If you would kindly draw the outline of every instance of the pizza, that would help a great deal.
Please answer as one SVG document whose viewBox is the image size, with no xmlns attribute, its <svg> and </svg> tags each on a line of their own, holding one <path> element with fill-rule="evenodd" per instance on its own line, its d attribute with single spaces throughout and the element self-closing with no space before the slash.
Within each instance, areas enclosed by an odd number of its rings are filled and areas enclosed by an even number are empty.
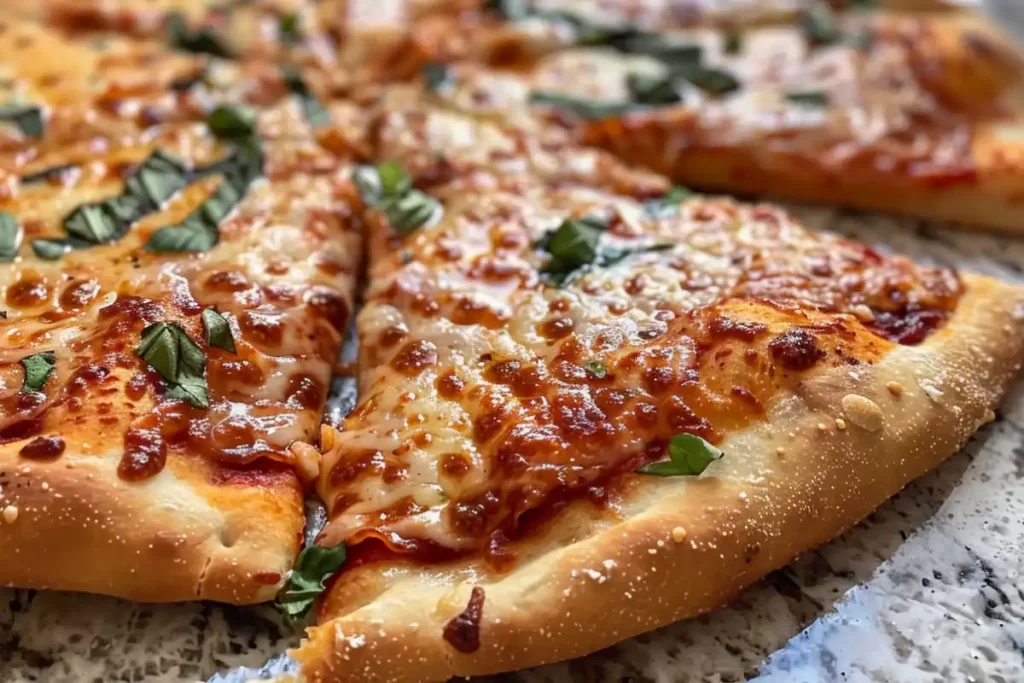
<svg viewBox="0 0 1024 683">
<path fill-rule="evenodd" d="M 166 0 L 156 3 L 16 1 L 0 10 L 0 540 L 0 584 L 93 592 L 152 602 L 206 599 L 242 604 L 273 600 L 288 618 L 315 622 L 294 654 L 307 681 L 428 681 L 505 671 L 581 655 L 724 604 L 757 579 L 848 529 L 910 481 L 951 455 L 987 420 L 1024 360 L 1024 287 L 930 266 L 803 226 L 779 206 L 695 192 L 681 186 L 788 196 L 1008 226 L 1017 172 L 1004 157 L 991 176 L 973 155 L 981 141 L 1011 156 L 1010 130 L 1016 56 L 989 31 L 956 12 L 858 15 L 847 3 L 771 2 L 488 2 L 441 0 L 402 3 Z M 321 422 L 343 336 L 355 319 L 359 402 L 341 424 Z M 867 29 L 868 44 L 848 49 L 844 38 L 806 45 L 808 12 L 844 35 Z M 306 496 L 322 500 L 327 520 L 303 545 Z M 730 77 L 722 63 L 740 74 L 745 85 L 715 95 L 698 86 Z M 691 66 L 684 84 L 666 64 L 670 54 Z M 660 101 L 634 102 L 640 79 Z"/>
<path fill-rule="evenodd" d="M 872 209 L 1007 231 L 1018 230 L 1022 184 L 1020 132 L 1024 123 L 1024 57 L 990 26 L 964 13 L 833 12 L 820 5 L 803 11 L 797 20 L 770 26 L 673 28 L 669 21 L 628 29 L 603 17 L 536 10 L 491 11 L 504 19 L 491 29 L 475 26 L 461 62 L 439 52 L 448 76 L 432 78 L 439 97 L 506 116 L 545 116 L 577 131 L 582 143 L 607 149 L 631 163 L 651 168 L 689 187 Z"/>
<path fill-rule="evenodd" d="M 315 472 L 291 446 L 314 437 L 351 307 L 362 239 L 346 198 L 351 167 L 319 145 L 297 97 L 287 97 L 258 113 L 242 104 L 213 106 L 217 94 L 179 91 L 169 83 L 197 72 L 199 61 L 143 42 L 72 40 L 35 24 L 11 23 L 0 35 L 12 104 L 5 105 L 0 143 L 3 190 L 0 199 L 0 327 L 0 493 L 2 511 L 0 581 L 7 585 L 92 591 L 149 601 L 213 599 L 244 604 L 273 598 L 302 541 L 304 488 Z"/>
</svg>

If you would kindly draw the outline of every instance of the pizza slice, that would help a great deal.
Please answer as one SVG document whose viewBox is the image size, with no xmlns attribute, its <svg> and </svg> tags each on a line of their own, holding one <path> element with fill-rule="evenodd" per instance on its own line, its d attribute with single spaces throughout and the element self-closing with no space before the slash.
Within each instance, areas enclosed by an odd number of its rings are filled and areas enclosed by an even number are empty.
<svg viewBox="0 0 1024 683">
<path fill-rule="evenodd" d="M 534 15 L 512 22 L 499 54 L 481 37 L 475 57 L 505 67 L 495 72 L 473 63 L 429 72 L 437 95 L 463 111 L 488 112 L 514 122 L 539 113 L 580 133 L 580 141 L 607 149 L 626 160 L 658 171 L 687 186 L 879 210 L 1011 231 L 1018 230 L 1024 174 L 1021 170 L 1020 132 L 1024 123 L 1024 58 L 987 24 L 967 14 L 832 13 L 820 3 L 793 24 L 738 30 L 707 29 L 644 31 Z M 552 44 L 537 37 L 536 23 L 561 29 L 562 43 Z"/>
<path fill-rule="evenodd" d="M 362 239 L 349 207 L 357 203 L 349 164 L 319 143 L 304 98 L 286 96 L 259 111 L 238 103 L 217 105 L 212 93 L 160 91 L 180 58 L 137 45 L 114 44 L 105 56 L 91 56 L 95 46 L 64 38 L 63 47 L 43 28 L 10 24 L 0 36 L 0 50 L 32 53 L 33 59 L 4 60 L 18 98 L 4 109 L 0 164 L 5 169 L 0 208 L 0 542 L 0 585 L 96 592 L 147 601 L 210 599 L 241 604 L 272 599 L 300 546 L 304 520 L 303 497 L 318 465 L 299 444 L 314 439 L 353 298 Z M 139 89 L 123 88 L 113 112 L 104 104 L 133 69 L 153 70 Z"/>
<path fill-rule="evenodd" d="M 852 526 L 900 488 L 956 451 L 977 428 L 994 417 L 993 409 L 1024 358 L 1024 289 L 976 276 L 920 266 L 835 236 L 807 230 L 778 208 L 686 194 L 613 162 L 599 152 L 515 131 L 488 119 L 455 114 L 429 98 L 418 107 L 406 103 L 373 120 L 373 153 L 389 162 L 357 171 L 370 241 L 369 289 L 358 319 L 361 400 L 340 430 L 324 427 L 318 491 L 330 516 L 285 600 L 298 612 L 307 609 L 319 587 L 328 586 L 307 641 L 295 652 L 309 681 L 425 681 L 498 672 L 578 656 L 664 624 L 712 610 L 767 573 Z"/>
</svg>

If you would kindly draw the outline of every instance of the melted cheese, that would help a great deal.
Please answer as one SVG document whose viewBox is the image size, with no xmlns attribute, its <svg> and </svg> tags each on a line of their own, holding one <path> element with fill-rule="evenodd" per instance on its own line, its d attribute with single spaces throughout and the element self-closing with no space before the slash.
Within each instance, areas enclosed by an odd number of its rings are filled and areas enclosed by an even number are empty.
<svg viewBox="0 0 1024 683">
<path fill-rule="evenodd" d="M 903 259 L 888 259 L 839 238 L 809 232 L 776 209 L 694 198 L 672 216 L 654 220 L 634 197 L 649 190 L 644 177 L 556 136 L 543 145 L 518 144 L 511 159 L 504 141 L 519 141 L 518 133 L 485 117 L 476 119 L 424 104 L 388 112 L 377 131 L 384 154 L 433 179 L 439 170 L 421 161 L 441 153 L 456 175 L 434 189 L 445 205 L 443 220 L 398 242 L 380 217 L 371 213 L 371 286 L 359 317 L 361 402 L 326 451 L 318 489 L 332 511 L 324 542 L 381 538 L 393 548 L 410 551 L 423 541 L 452 550 L 481 550 L 497 534 L 514 535 L 521 515 L 564 495 L 581 495 L 664 451 L 667 438 L 683 431 L 712 440 L 766 415 L 779 393 L 819 366 L 873 361 L 893 345 L 849 312 L 864 306 L 899 317 L 910 310 L 946 311 L 956 300 L 959 286 L 951 273 L 916 269 Z M 673 249 L 632 255 L 612 267 L 590 271 L 561 289 L 543 284 L 540 277 L 547 258 L 531 246 L 567 217 L 602 216 L 611 224 L 602 245 L 638 248 L 669 242 Z M 578 175 L 572 164 L 552 161 L 590 155 L 589 173 Z M 449 143 L 476 130 L 483 144 L 471 149 Z M 607 376 L 597 379 L 584 368 L 591 360 L 603 363 Z M 895 281 L 911 303 L 899 304 L 890 297 Z M 448 121 L 458 132 L 440 134 Z"/>
<path fill-rule="evenodd" d="M 197 71 L 203 59 L 171 52 L 159 44 L 110 38 L 100 47 L 92 39 L 75 40 L 34 25 L 13 22 L 0 35 L 0 57 L 15 93 L 47 110 L 46 134 L 37 142 L 12 131 L 0 146 L 0 163 L 7 173 L 0 209 L 15 216 L 25 233 L 18 258 L 0 269 L 0 387 L 0 457 L 13 461 L 28 440 L 40 434 L 61 436 L 72 454 L 97 456 L 122 450 L 131 431 L 158 432 L 174 458 L 201 454 L 235 467 L 265 456 L 291 463 L 290 444 L 314 439 L 331 374 L 352 305 L 361 238 L 351 223 L 349 165 L 319 145 L 294 98 L 284 98 L 261 112 L 258 128 L 266 157 L 264 177 L 252 185 L 238 206 L 219 226 L 219 244 L 199 254 L 156 254 L 143 250 L 147 240 L 157 229 L 180 221 L 204 201 L 221 181 L 217 176 L 196 180 L 155 212 L 140 219 L 116 242 L 70 252 L 58 261 L 39 260 L 29 247 L 32 239 L 64 236 L 63 221 L 76 207 L 120 195 L 127 173 L 157 148 L 174 152 L 192 166 L 208 164 L 230 153 L 207 130 L 204 111 L 217 101 L 236 101 L 252 91 L 261 67 L 244 64 L 221 75 L 221 84 L 197 94 L 202 101 L 169 95 L 169 81 Z M 178 321 L 205 352 L 211 407 L 202 410 L 167 398 L 165 385 L 133 351 L 146 323 Z M 39 394 L 22 392 L 21 358 L 45 351 L 55 352 L 56 369 Z M 200 313 L 212 305 L 229 320 L 238 354 L 206 347 Z M 23 183 L 23 176 L 64 163 L 75 167 L 41 182 Z M 107 106 L 110 93 L 117 91 L 118 107 Z"/>
</svg>

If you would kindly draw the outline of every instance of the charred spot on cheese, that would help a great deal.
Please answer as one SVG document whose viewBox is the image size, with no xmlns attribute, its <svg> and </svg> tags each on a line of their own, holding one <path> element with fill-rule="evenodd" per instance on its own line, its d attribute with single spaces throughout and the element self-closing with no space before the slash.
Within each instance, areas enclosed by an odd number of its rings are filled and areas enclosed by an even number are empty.
<svg viewBox="0 0 1024 683">
<path fill-rule="evenodd" d="M 471 592 L 470 598 L 464 611 L 454 617 L 446 623 L 443 632 L 444 639 L 458 651 L 465 654 L 476 652 L 480 647 L 480 627 L 485 597 L 484 589 L 479 586 L 474 586 Z"/>
<path fill-rule="evenodd" d="M 874 319 L 868 323 L 868 327 L 881 336 L 897 343 L 905 345 L 914 345 L 920 343 L 933 331 L 945 323 L 949 316 L 947 311 L 927 309 L 917 306 L 906 306 L 896 311 L 878 311 L 874 313 Z"/>
<path fill-rule="evenodd" d="M 404 374 L 414 376 L 426 368 L 435 365 L 438 359 L 436 346 L 427 341 L 419 340 L 407 344 L 401 348 L 390 364 L 394 369 Z"/>
<path fill-rule="evenodd" d="M 120 478 L 127 481 L 142 481 L 150 478 L 161 472 L 165 467 L 167 456 L 167 445 L 159 430 L 131 428 L 125 433 L 122 458 L 119 463 L 117 471 Z"/>
<path fill-rule="evenodd" d="M 34 439 L 20 449 L 19 455 L 24 458 L 34 460 L 50 460 L 55 459 L 63 453 L 66 447 L 64 439 L 58 436 L 41 436 Z"/>
<path fill-rule="evenodd" d="M 331 119 L 330 114 L 310 90 L 298 70 L 289 66 L 283 66 L 282 71 L 282 76 L 285 83 L 292 95 L 297 98 L 308 122 L 314 127 L 319 127 L 329 124 Z"/>
<path fill-rule="evenodd" d="M 803 371 L 812 367 L 827 354 L 818 347 L 815 335 L 807 329 L 795 327 L 770 340 L 768 346 L 773 356 L 784 368 L 794 371 Z"/>
<path fill-rule="evenodd" d="M 0 212 L 0 262 L 8 262 L 12 261 L 17 257 L 22 238 L 22 231 L 16 219 L 12 214 L 5 212 Z"/>
<path fill-rule="evenodd" d="M 25 136 L 36 139 L 42 139 L 44 131 L 44 121 L 42 109 L 38 106 L 20 103 L 9 103 L 0 106 L 0 121 L 11 123 Z"/>
</svg>

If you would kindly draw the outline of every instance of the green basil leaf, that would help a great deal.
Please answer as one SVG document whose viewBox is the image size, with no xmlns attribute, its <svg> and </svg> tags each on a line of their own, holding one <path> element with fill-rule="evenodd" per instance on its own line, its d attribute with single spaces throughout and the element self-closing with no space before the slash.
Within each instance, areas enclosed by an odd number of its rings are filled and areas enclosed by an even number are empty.
<svg viewBox="0 0 1024 683">
<path fill-rule="evenodd" d="M 680 434 L 671 438 L 668 446 L 669 460 L 652 463 L 640 467 L 637 472 L 658 476 L 696 476 L 704 472 L 708 465 L 722 457 L 724 453 L 700 437 L 690 434 Z"/>
<path fill-rule="evenodd" d="M 329 113 L 310 90 L 298 70 L 286 65 L 282 70 L 283 78 L 291 93 L 299 99 L 305 117 L 313 127 L 320 127 L 330 123 L 331 118 Z"/>
<path fill-rule="evenodd" d="M 126 180 L 126 190 L 134 197 L 147 200 L 151 209 L 159 208 L 187 185 L 189 178 L 189 169 L 184 160 L 169 152 L 157 148 Z"/>
<path fill-rule="evenodd" d="M 169 399 L 184 400 L 196 407 L 205 409 L 209 407 L 208 386 L 204 378 L 187 376 L 182 378 L 179 383 L 171 386 L 166 395 Z"/>
<path fill-rule="evenodd" d="M 22 232 L 15 216 L 7 212 L 0 212 L 0 262 L 9 262 L 14 260 L 17 256 L 22 236 Z"/>
<path fill-rule="evenodd" d="M 288 619 L 298 619 L 307 614 L 315 601 L 324 590 L 326 581 L 344 565 L 347 556 L 345 544 L 327 548 L 314 543 L 305 547 L 298 556 L 295 567 L 289 574 L 283 587 L 275 600 L 275 605 Z"/>
<path fill-rule="evenodd" d="M 80 239 L 72 238 L 63 238 L 61 239 L 34 239 L 31 243 L 31 248 L 37 257 L 44 260 L 57 260 L 61 258 L 68 252 L 72 250 L 83 249 L 92 246 L 92 243 Z"/>
<path fill-rule="evenodd" d="M 529 0 L 487 0 L 485 3 L 485 9 L 496 14 L 502 18 L 509 21 L 517 21 L 526 18 L 530 13 L 530 7 Z"/>
<path fill-rule="evenodd" d="M 828 107 L 830 100 L 828 93 L 816 90 L 806 90 L 804 91 L 793 91 L 785 93 L 784 98 L 789 102 L 807 107 L 820 108 Z"/>
<path fill-rule="evenodd" d="M 631 102 L 605 102 L 572 97 L 556 93 L 544 91 L 533 91 L 530 96 L 530 103 L 553 107 L 568 111 L 582 119 L 593 120 L 608 118 L 625 114 L 637 110 L 637 105 Z"/>
<path fill-rule="evenodd" d="M 869 53 L 875 45 L 875 36 L 874 32 L 870 27 L 864 26 L 853 31 L 847 35 L 847 40 L 851 46 L 859 52 Z"/>
<path fill-rule="evenodd" d="M 640 104 L 653 105 L 667 105 L 682 102 L 682 97 L 678 89 L 677 82 L 671 75 L 651 76 L 633 73 L 627 76 L 627 87 L 630 92 L 632 100 Z"/>
<path fill-rule="evenodd" d="M 618 38 L 612 38 L 610 42 L 611 46 L 625 53 L 649 56 L 663 62 L 670 67 L 698 64 L 703 60 L 703 48 L 699 45 L 679 43 L 656 34 L 641 32 L 636 32 L 632 34 Z"/>
<path fill-rule="evenodd" d="M 583 266 L 589 265 L 597 259 L 600 237 L 603 230 L 587 220 L 565 219 L 554 232 L 548 235 L 542 247 L 551 255 L 550 261 L 542 272 L 556 276 L 570 273 Z"/>
<path fill-rule="evenodd" d="M 209 308 L 202 311 L 202 318 L 206 332 L 206 341 L 209 346 L 220 348 L 228 351 L 232 353 L 237 353 L 235 344 L 230 325 L 225 317 L 213 309 Z"/>
<path fill-rule="evenodd" d="M 232 143 L 236 146 L 229 157 L 206 168 L 196 170 L 201 174 L 219 173 L 224 176 L 217 189 L 180 223 L 159 228 L 150 237 L 145 246 L 145 250 L 153 252 L 205 252 L 213 248 L 219 241 L 219 224 L 237 207 L 253 182 L 262 174 L 263 154 L 258 138 L 250 137 Z"/>
<path fill-rule="evenodd" d="M 181 13 L 174 12 L 167 16 L 167 28 L 171 45 L 176 48 L 185 51 L 200 54 L 207 54 L 223 58 L 229 58 L 231 54 L 215 31 L 211 28 L 204 27 L 192 30 L 188 27 L 186 19 Z"/>
<path fill-rule="evenodd" d="M 12 122 L 24 136 L 38 139 L 42 138 L 44 131 L 44 121 L 42 109 L 38 106 L 28 104 L 10 103 L 0 107 L 0 121 Z"/>
<path fill-rule="evenodd" d="M 602 379 L 606 377 L 607 373 L 607 369 L 603 362 L 596 360 L 591 360 L 585 366 L 586 370 L 597 379 Z"/>
<path fill-rule="evenodd" d="M 55 354 L 51 352 L 45 352 L 24 357 L 20 361 L 24 370 L 24 382 L 21 392 L 41 392 L 55 366 Z"/>
<path fill-rule="evenodd" d="M 301 42 L 302 37 L 300 27 L 299 15 L 293 12 L 282 16 L 279 21 L 278 30 L 278 35 L 281 42 L 292 45 Z"/>
<path fill-rule="evenodd" d="M 644 206 L 648 214 L 654 218 L 661 218 L 671 216 L 676 214 L 678 210 L 679 204 L 693 196 L 695 194 L 690 190 L 680 186 L 675 186 L 660 198 L 646 201 Z"/>
<path fill-rule="evenodd" d="M 809 43 L 813 46 L 820 46 L 832 44 L 840 40 L 842 36 L 836 17 L 830 7 L 822 2 L 816 2 L 801 12 L 798 18 L 799 25 Z"/>
<path fill-rule="evenodd" d="M 454 80 L 452 70 L 448 65 L 437 62 L 431 62 L 424 65 L 421 72 L 424 82 L 429 90 L 433 92 L 438 92 L 450 88 Z"/>
<path fill-rule="evenodd" d="M 726 70 L 698 65 L 690 65 L 675 70 L 676 74 L 700 89 L 711 94 L 722 95 L 732 92 L 740 88 L 740 82 L 733 74 Z"/>
<path fill-rule="evenodd" d="M 728 55 L 735 55 L 740 53 L 743 47 L 743 37 L 741 33 L 735 31 L 731 31 L 725 34 L 723 45 L 723 52 Z"/>
<path fill-rule="evenodd" d="M 435 199 L 417 190 L 411 190 L 401 197 L 387 202 L 382 209 L 392 226 L 400 232 L 407 234 L 431 220 L 438 212 L 440 205 Z"/>
<path fill-rule="evenodd" d="M 183 399 L 200 408 L 208 408 L 209 402 L 205 374 L 206 355 L 178 323 L 154 323 L 143 329 L 139 344 L 136 346 L 135 353 L 157 371 L 170 386 L 168 393 L 169 398 Z"/>
<path fill-rule="evenodd" d="M 233 140 L 247 138 L 253 136 L 256 131 L 257 113 L 250 107 L 238 104 L 219 105 L 207 116 L 207 124 L 213 134 L 220 139 Z"/>
<path fill-rule="evenodd" d="M 674 249 L 676 245 L 667 243 L 660 243 L 641 247 L 624 247 L 608 248 L 601 250 L 596 265 L 602 267 L 610 267 L 617 264 L 627 258 L 638 254 L 666 251 Z"/>
<path fill-rule="evenodd" d="M 112 240 L 118 236 L 118 225 L 115 219 L 106 212 L 101 204 L 86 204 L 75 209 L 64 221 L 64 227 L 68 234 L 93 244 L 98 244 Z"/>
</svg>

